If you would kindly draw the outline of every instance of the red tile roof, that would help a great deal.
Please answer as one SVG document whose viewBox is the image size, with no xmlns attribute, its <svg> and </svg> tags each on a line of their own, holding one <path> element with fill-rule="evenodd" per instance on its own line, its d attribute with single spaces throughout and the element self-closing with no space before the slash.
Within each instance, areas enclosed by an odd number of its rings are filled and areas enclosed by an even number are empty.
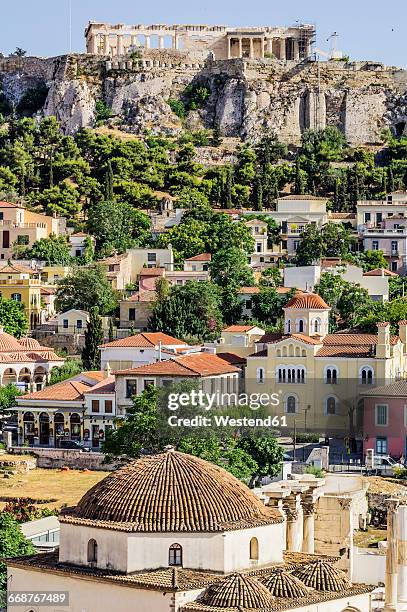
<svg viewBox="0 0 407 612">
<path fill-rule="evenodd" d="M 125 338 L 116 340 L 102 345 L 103 348 L 109 347 L 137 348 L 158 347 L 160 342 L 163 347 L 166 346 L 181 345 L 188 346 L 184 341 L 175 338 L 162 332 L 144 332 Z"/>
<path fill-rule="evenodd" d="M 21 205 L 9 202 L 4 201 L 0 201 L 0 208 L 24 208 Z"/>
<path fill-rule="evenodd" d="M 142 268 L 139 274 L 139 276 L 163 276 L 165 272 L 165 268 Z"/>
<path fill-rule="evenodd" d="M 91 387 L 89 391 L 86 391 L 86 394 L 110 394 L 115 392 L 115 376 L 109 376 L 98 383 L 92 387 Z"/>
<path fill-rule="evenodd" d="M 279 200 L 303 200 L 328 201 L 328 198 L 323 197 L 319 197 L 312 195 L 305 195 L 307 194 L 299 195 L 295 195 L 291 194 L 293 195 L 289 195 L 279 198 Z"/>
<path fill-rule="evenodd" d="M 217 356 L 232 365 L 246 365 L 247 361 L 246 358 L 240 356 L 234 353 L 228 352 L 219 352 L 221 353 L 217 353 Z"/>
<path fill-rule="evenodd" d="M 255 328 L 257 326 L 251 325 L 231 325 L 223 329 L 224 332 L 247 332 Z"/>
<path fill-rule="evenodd" d="M 86 237 L 90 235 L 84 232 L 77 232 L 72 234 L 71 233 L 70 237 Z"/>
<path fill-rule="evenodd" d="M 364 273 L 363 276 L 379 276 L 377 277 L 383 276 L 394 277 L 398 276 L 398 274 L 389 270 L 382 268 L 377 268 Z"/>
<path fill-rule="evenodd" d="M 202 253 L 195 256 L 189 258 L 184 261 L 211 261 L 211 253 Z"/>
<path fill-rule="evenodd" d="M 39 391 L 27 394 L 17 399 L 27 400 L 70 401 L 79 401 L 83 399 L 83 394 L 92 387 L 90 385 L 80 381 L 74 380 L 67 380 L 48 387 L 46 387 Z"/>
<path fill-rule="evenodd" d="M 233 366 L 223 359 L 214 354 L 202 353 L 196 353 L 183 356 L 178 356 L 171 359 L 116 372 L 117 374 L 147 375 L 185 377 L 188 376 L 195 377 L 199 377 L 232 373 L 238 373 L 239 369 Z"/>
<path fill-rule="evenodd" d="M 318 295 L 313 293 L 307 293 L 299 292 L 294 296 L 292 297 L 286 305 L 285 308 L 306 309 L 318 309 L 323 310 L 330 309 L 329 305 Z"/>
</svg>

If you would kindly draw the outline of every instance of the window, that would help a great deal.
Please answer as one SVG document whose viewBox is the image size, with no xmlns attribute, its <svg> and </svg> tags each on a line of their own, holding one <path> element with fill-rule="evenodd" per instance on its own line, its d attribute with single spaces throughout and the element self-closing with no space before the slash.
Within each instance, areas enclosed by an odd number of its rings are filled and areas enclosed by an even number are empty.
<svg viewBox="0 0 407 612">
<path fill-rule="evenodd" d="M 321 332 L 321 328 L 322 324 L 321 319 L 317 318 L 316 320 L 315 318 L 313 325 L 313 329 L 314 333 L 319 333 Z"/>
<path fill-rule="evenodd" d="M 157 255 L 156 254 L 156 253 L 151 252 L 147 254 L 147 259 L 149 263 L 156 262 Z"/>
<path fill-rule="evenodd" d="M 383 213 L 379 212 L 377 213 L 376 214 L 376 220 L 378 226 L 382 221 L 383 219 Z"/>
<path fill-rule="evenodd" d="M 363 367 L 360 372 L 360 380 L 361 384 L 365 384 L 368 385 L 373 384 L 373 372 L 372 368 L 368 367 Z"/>
<path fill-rule="evenodd" d="M 129 308 L 129 321 L 135 321 L 136 319 L 136 309 L 134 308 Z"/>
<path fill-rule="evenodd" d="M 375 422 L 377 426 L 387 426 L 388 424 L 388 405 L 385 405 L 379 404 L 375 406 Z"/>
<path fill-rule="evenodd" d="M 300 242 L 299 240 L 294 240 L 293 243 L 293 249 L 295 253 L 298 249 Z"/>
<path fill-rule="evenodd" d="M 126 398 L 130 399 L 131 398 L 135 395 L 137 394 L 137 380 L 135 379 L 127 379 L 126 382 Z"/>
<path fill-rule="evenodd" d="M 391 253 L 392 255 L 396 255 L 398 252 L 398 242 L 396 239 L 395 241 L 391 241 Z"/>
<path fill-rule="evenodd" d="M 155 385 L 155 381 L 152 379 L 145 379 L 144 382 L 144 389 L 146 389 L 151 386 L 154 387 Z"/>
<path fill-rule="evenodd" d="M 381 455 L 386 455 L 388 452 L 388 448 L 387 437 L 377 437 L 376 440 L 376 454 Z"/>
<path fill-rule="evenodd" d="M 367 223 L 371 221 L 371 213 L 369 212 L 365 212 L 364 215 L 364 219 L 365 223 Z"/>
<path fill-rule="evenodd" d="M 257 368 L 257 383 L 263 384 L 265 380 L 265 373 L 264 368 Z"/>
<path fill-rule="evenodd" d="M 326 415 L 335 415 L 337 411 L 336 409 L 337 407 L 337 401 L 335 397 L 334 396 L 330 396 L 326 399 L 325 406 L 325 411 Z"/>
<path fill-rule="evenodd" d="M 2 212 L 0 212 L 0 221 L 4 220 L 4 213 Z"/>
<path fill-rule="evenodd" d="M 257 253 L 261 253 L 262 251 L 262 243 L 256 243 L 256 251 Z"/>
<path fill-rule="evenodd" d="M 17 302 L 21 302 L 21 294 L 19 293 L 13 293 L 11 296 L 11 298 L 12 300 Z"/>
<path fill-rule="evenodd" d="M 296 331 L 300 333 L 303 333 L 305 330 L 305 321 L 302 319 L 300 319 L 296 321 Z"/>
<path fill-rule="evenodd" d="M 77 319 L 76 324 L 77 329 L 82 329 L 83 323 L 83 321 L 82 320 L 78 320 Z"/>
<path fill-rule="evenodd" d="M 87 553 L 87 561 L 90 563 L 97 563 L 97 550 L 98 548 L 96 540 L 92 539 L 91 538 L 88 542 Z"/>
<path fill-rule="evenodd" d="M 295 414 L 297 411 L 297 398 L 294 396 L 288 396 L 285 403 L 285 412 L 289 414 Z"/>
<path fill-rule="evenodd" d="M 64 329 L 68 329 L 69 325 L 69 323 L 68 319 L 64 319 L 63 322 L 63 327 Z"/>
<path fill-rule="evenodd" d="M 391 264 L 391 271 L 393 272 L 397 272 L 398 268 L 398 262 L 396 261 L 392 261 Z"/>
<path fill-rule="evenodd" d="M 246 301 L 246 305 L 245 305 L 248 310 L 252 309 L 252 299 L 247 299 Z"/>
<path fill-rule="evenodd" d="M 250 541 L 250 551 L 249 549 L 250 560 L 258 560 L 259 558 L 259 548 L 258 541 L 256 537 L 253 537 Z"/>
<path fill-rule="evenodd" d="M 169 551 L 169 560 L 168 562 L 169 566 L 182 566 L 183 562 L 182 557 L 182 546 L 178 544 L 174 544 L 170 546 Z"/>
<path fill-rule="evenodd" d="M 286 329 L 287 333 L 291 333 L 291 320 L 287 320 L 286 323 Z"/>
<path fill-rule="evenodd" d="M 326 370 L 325 380 L 326 384 L 337 384 L 338 378 L 338 371 L 336 367 L 328 367 Z"/>
<path fill-rule="evenodd" d="M 192 264 L 191 266 L 191 270 L 194 272 L 198 271 L 197 270 L 197 268 L 196 264 Z"/>
<path fill-rule="evenodd" d="M 83 254 L 82 253 L 81 249 L 76 249 L 75 252 L 75 257 L 79 257 Z"/>
<path fill-rule="evenodd" d="M 111 414 L 113 411 L 113 405 L 112 400 L 105 400 L 105 413 L 107 413 Z"/>
<path fill-rule="evenodd" d="M 277 368 L 276 377 L 279 383 L 296 384 L 304 384 L 306 376 L 306 371 L 303 366 L 299 367 L 287 366 L 281 366 Z"/>
<path fill-rule="evenodd" d="M 99 400 L 92 400 L 92 404 L 91 402 L 92 408 L 92 412 L 95 413 L 99 413 L 100 411 L 100 405 Z"/>
<path fill-rule="evenodd" d="M 379 250 L 379 241 L 377 240 L 373 240 L 372 243 L 372 250 L 375 251 Z"/>
</svg>

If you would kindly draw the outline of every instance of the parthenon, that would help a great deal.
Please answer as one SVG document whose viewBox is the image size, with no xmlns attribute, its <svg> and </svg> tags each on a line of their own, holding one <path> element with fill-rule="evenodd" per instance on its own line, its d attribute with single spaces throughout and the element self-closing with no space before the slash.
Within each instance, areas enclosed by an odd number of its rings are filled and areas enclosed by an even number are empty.
<svg viewBox="0 0 407 612">
<path fill-rule="evenodd" d="M 272 58 L 283 60 L 300 61 L 310 56 L 315 36 L 315 26 L 310 24 L 300 24 L 290 27 L 244 27 L 232 28 L 220 25 L 167 25 L 163 24 L 143 25 L 108 24 L 104 23 L 89 22 L 85 32 L 87 53 L 106 56 L 122 56 L 137 50 L 155 48 L 189 52 L 204 59 L 209 55 L 218 60 L 241 58 Z"/>
</svg>

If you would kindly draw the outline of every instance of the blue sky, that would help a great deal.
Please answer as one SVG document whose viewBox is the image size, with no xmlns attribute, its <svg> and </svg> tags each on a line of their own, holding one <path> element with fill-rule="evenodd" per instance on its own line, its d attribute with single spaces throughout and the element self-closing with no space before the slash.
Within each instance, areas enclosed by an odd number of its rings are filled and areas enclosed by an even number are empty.
<svg viewBox="0 0 407 612">
<path fill-rule="evenodd" d="M 270 0 L 266 1 L 234 0 L 202 0 L 198 2 L 182 0 L 158 0 L 143 2 L 138 0 L 26 0 L 16 0 L 2 3 L 0 30 L 0 51 L 7 54 L 18 46 L 28 50 L 29 54 L 42 56 L 62 54 L 69 50 L 69 1 L 72 3 L 72 49 L 79 52 L 84 50 L 83 29 L 89 20 L 107 21 L 113 23 L 195 23 L 222 24 L 234 26 L 245 25 L 289 25 L 298 20 L 317 24 L 318 33 L 318 48 L 329 50 L 329 44 L 326 40 L 335 30 L 339 36 L 337 46 L 353 59 L 369 59 L 383 62 L 387 64 L 407 67 L 407 38 L 405 34 L 405 26 L 407 19 L 407 2 L 403 0 L 391 0 L 388 4 L 382 0 L 341 0 L 334 2 L 327 0 Z"/>
</svg>

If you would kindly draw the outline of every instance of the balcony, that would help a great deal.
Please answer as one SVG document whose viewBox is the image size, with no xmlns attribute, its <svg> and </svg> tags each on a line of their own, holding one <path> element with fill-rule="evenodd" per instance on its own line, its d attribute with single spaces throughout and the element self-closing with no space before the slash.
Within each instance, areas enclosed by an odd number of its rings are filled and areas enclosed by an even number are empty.
<svg viewBox="0 0 407 612">
<path fill-rule="evenodd" d="M 378 227 L 374 228 L 366 228 L 364 232 L 363 232 L 365 236 L 368 235 L 387 235 L 391 236 L 396 235 L 407 235 L 407 229 L 404 227 L 397 228 L 393 229 L 387 228 L 381 228 Z"/>
<path fill-rule="evenodd" d="M 48 224 L 39 222 L 37 223 L 20 223 L 8 220 L 3 220 L 1 221 L 0 222 L 0 230 L 3 226 L 4 227 L 8 229 L 10 228 L 19 229 L 35 229 L 39 228 L 42 229 L 46 229 Z"/>
</svg>

